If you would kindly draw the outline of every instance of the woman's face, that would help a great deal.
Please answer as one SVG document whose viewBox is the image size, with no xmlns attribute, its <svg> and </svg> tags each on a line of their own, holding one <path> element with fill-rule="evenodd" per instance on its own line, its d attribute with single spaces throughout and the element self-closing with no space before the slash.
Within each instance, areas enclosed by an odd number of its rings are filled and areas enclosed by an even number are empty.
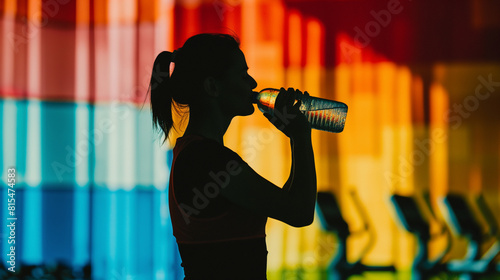
<svg viewBox="0 0 500 280">
<path fill-rule="evenodd" d="M 231 58 L 232 61 L 229 69 L 225 76 L 219 79 L 219 95 L 218 97 L 221 108 L 229 117 L 250 115 L 255 111 L 252 100 L 253 89 L 257 87 L 257 83 L 248 73 L 248 67 L 243 53 L 239 50 L 234 52 Z"/>
</svg>

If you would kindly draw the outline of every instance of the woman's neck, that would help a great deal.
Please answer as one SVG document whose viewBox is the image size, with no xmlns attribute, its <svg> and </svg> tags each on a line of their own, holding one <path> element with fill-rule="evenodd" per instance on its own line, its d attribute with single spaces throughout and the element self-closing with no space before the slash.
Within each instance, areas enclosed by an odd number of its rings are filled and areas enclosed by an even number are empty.
<svg viewBox="0 0 500 280">
<path fill-rule="evenodd" d="M 190 108 L 189 117 L 189 122 L 185 131 L 184 135 L 194 134 L 202 136 L 216 141 L 223 145 L 223 137 L 228 128 L 232 118 L 227 118 L 218 108 L 214 109 L 214 106 L 210 106 L 209 104 L 204 104 L 204 106 L 200 106 L 198 107 L 194 106 Z"/>
</svg>

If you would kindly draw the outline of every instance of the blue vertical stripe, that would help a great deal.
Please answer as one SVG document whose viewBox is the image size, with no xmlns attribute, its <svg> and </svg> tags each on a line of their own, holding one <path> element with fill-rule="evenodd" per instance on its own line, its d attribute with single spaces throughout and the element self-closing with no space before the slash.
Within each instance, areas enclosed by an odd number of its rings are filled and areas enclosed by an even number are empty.
<svg viewBox="0 0 500 280">
<path fill-rule="evenodd" d="M 45 210 L 44 205 L 42 201 L 44 192 L 43 193 L 40 187 L 27 187 L 23 189 L 23 200 L 17 200 L 21 203 L 23 211 L 23 215 L 21 219 L 21 222 L 23 226 L 22 231 L 24 237 L 21 244 L 23 249 L 23 263 L 30 265 L 35 265 L 41 263 L 45 260 L 43 255 L 43 251 L 44 242 L 43 237 L 45 236 L 44 229 L 48 228 L 43 219 L 44 213 L 40 210 Z"/>
<path fill-rule="evenodd" d="M 74 232 L 73 222 L 75 215 L 74 210 L 74 185 L 59 185 L 42 185 L 43 192 L 42 223 L 42 239 L 43 261 L 47 263 L 55 263 L 62 262 L 66 264 L 72 264 L 74 254 L 73 239 L 73 230 Z M 37 234 L 36 232 L 28 234 Z"/>
<path fill-rule="evenodd" d="M 133 218 L 136 222 L 131 231 L 131 242 L 132 247 L 131 249 L 132 259 L 137 260 L 133 266 L 132 274 L 141 276 L 140 278 L 144 277 L 146 279 L 153 279 L 153 254 L 154 250 L 153 235 L 153 218 L 152 214 L 154 211 L 152 206 L 153 196 L 154 194 L 151 188 L 149 190 L 139 189 L 135 192 L 136 204 L 135 211 L 132 212 Z"/>
<path fill-rule="evenodd" d="M 73 220 L 73 227 L 74 229 L 72 239 L 72 247 L 74 248 L 74 252 L 72 265 L 77 268 L 81 268 L 90 262 L 90 219 L 89 215 L 90 199 L 90 190 L 89 185 L 85 187 L 76 187 L 73 194 L 74 200 L 73 211 L 74 215 Z"/>
<path fill-rule="evenodd" d="M 109 212 L 110 205 L 108 195 L 109 192 L 103 188 L 95 188 L 92 192 L 92 233 L 91 258 L 92 275 L 94 279 L 106 279 L 106 272 L 108 271 L 110 254 L 108 248 L 110 240 L 109 239 L 109 232 L 112 226 L 110 223 Z"/>
</svg>

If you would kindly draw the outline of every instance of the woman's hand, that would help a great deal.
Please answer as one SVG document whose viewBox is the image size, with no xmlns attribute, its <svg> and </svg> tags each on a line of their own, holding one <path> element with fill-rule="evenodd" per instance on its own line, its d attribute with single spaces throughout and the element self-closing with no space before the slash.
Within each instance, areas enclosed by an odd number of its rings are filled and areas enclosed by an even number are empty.
<svg viewBox="0 0 500 280">
<path fill-rule="evenodd" d="M 301 104 L 301 100 L 295 102 L 302 93 L 301 91 L 290 88 L 287 90 L 281 88 L 275 102 L 274 111 L 273 115 L 266 113 L 264 115 L 272 124 L 287 136 L 293 140 L 298 138 L 309 137 L 311 132 L 311 127 L 305 115 L 300 112 L 299 108 Z M 306 91 L 304 95 L 309 95 Z"/>
</svg>

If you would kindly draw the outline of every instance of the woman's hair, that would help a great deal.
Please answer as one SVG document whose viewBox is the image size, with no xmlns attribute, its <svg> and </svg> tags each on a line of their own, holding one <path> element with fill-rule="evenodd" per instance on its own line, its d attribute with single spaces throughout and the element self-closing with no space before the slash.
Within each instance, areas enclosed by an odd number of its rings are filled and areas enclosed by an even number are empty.
<svg viewBox="0 0 500 280">
<path fill-rule="evenodd" d="M 203 85 L 205 78 L 210 77 L 218 78 L 223 76 L 230 67 L 232 54 L 239 49 L 239 40 L 231 35 L 225 34 L 211 34 L 206 33 L 193 36 L 188 39 L 181 48 L 173 52 L 163 51 L 155 59 L 149 87 L 151 96 L 150 95 L 153 124 L 155 130 L 161 129 L 164 134 L 164 143 L 167 139 L 170 131 L 173 126 L 172 107 L 178 112 L 180 108 L 188 106 L 196 102 L 199 95 L 204 93 L 205 90 Z M 170 73 L 171 62 L 173 62 L 173 71 L 170 77 Z"/>
</svg>

